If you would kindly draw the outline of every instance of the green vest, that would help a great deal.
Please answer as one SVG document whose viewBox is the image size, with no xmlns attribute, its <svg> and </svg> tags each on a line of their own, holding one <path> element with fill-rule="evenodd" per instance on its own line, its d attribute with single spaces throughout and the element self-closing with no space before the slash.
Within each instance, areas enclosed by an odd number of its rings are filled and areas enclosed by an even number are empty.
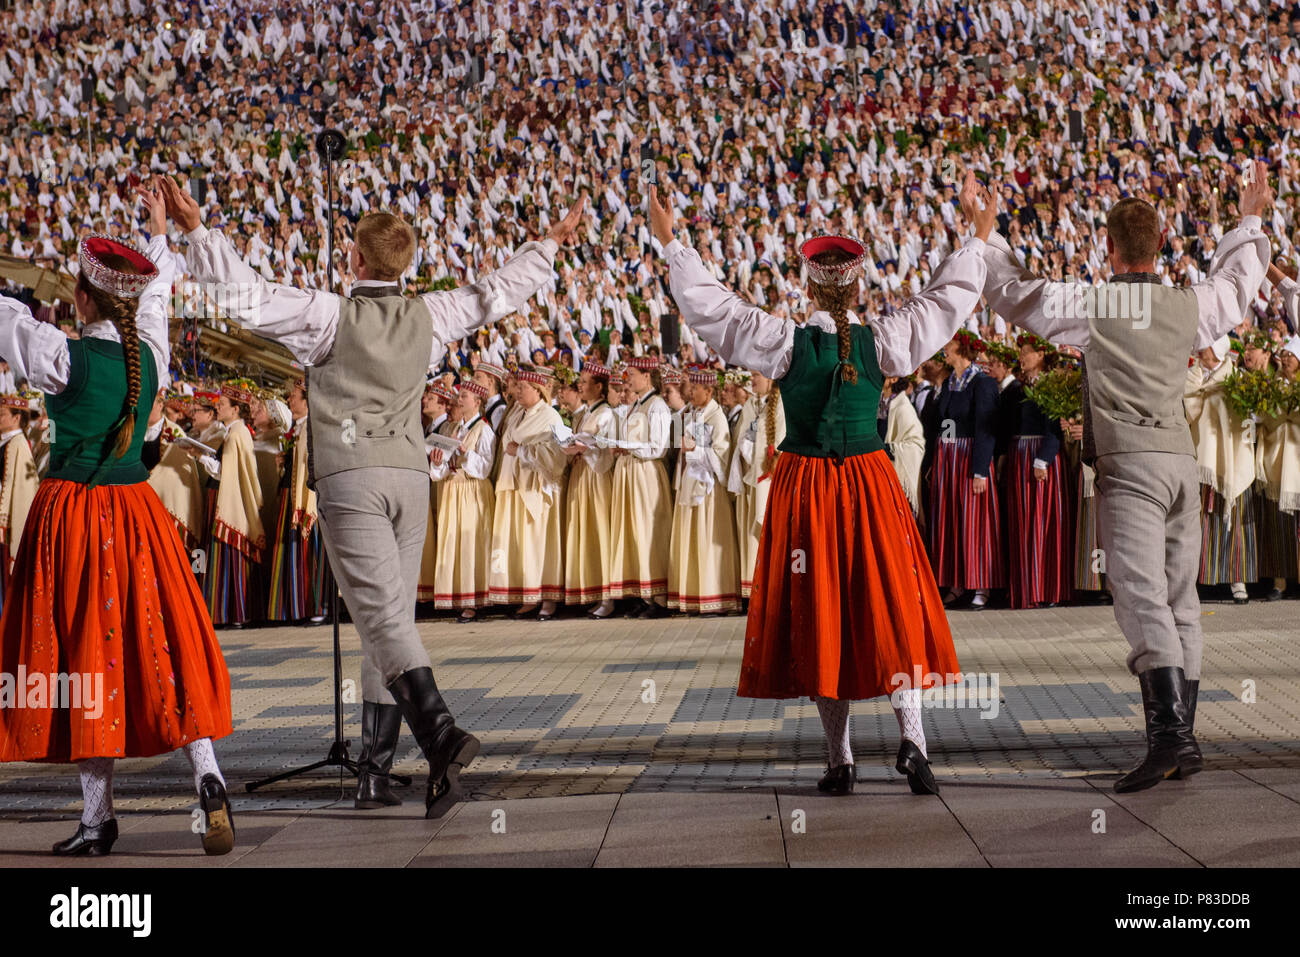
<svg viewBox="0 0 1300 957">
<path fill-rule="evenodd" d="M 851 343 L 848 360 L 858 371 L 857 384 L 841 381 L 838 336 L 811 324 L 796 328 L 789 370 L 779 383 L 786 420 L 786 435 L 780 450 L 806 456 L 842 458 L 881 450 L 885 447 L 878 433 L 877 415 L 884 378 L 877 361 L 872 330 L 866 325 L 850 325 Z"/>
<path fill-rule="evenodd" d="M 69 339 L 70 375 L 67 387 L 57 395 L 45 395 L 45 406 L 51 422 L 50 468 L 46 476 L 91 485 L 127 485 L 146 481 L 150 474 L 141 461 L 141 452 L 149 414 L 158 388 L 156 363 L 147 346 L 141 343 L 141 388 L 135 411 L 135 429 L 130 446 L 120 459 L 112 455 L 116 440 L 115 425 L 120 421 L 127 396 L 127 385 L 123 346 L 118 342 L 93 338 Z"/>
</svg>

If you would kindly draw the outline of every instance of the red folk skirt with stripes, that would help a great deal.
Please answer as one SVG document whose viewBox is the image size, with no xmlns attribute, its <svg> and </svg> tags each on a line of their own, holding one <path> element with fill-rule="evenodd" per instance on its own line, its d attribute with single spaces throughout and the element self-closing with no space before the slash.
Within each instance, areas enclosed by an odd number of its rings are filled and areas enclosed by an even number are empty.
<svg viewBox="0 0 1300 957">
<path fill-rule="evenodd" d="M 777 459 L 758 551 L 738 691 L 742 697 L 786 699 L 803 696 L 850 700 L 872 699 L 903 687 L 928 687 L 960 680 L 958 663 L 948 623 L 911 510 L 887 454 L 879 451 L 839 460 L 784 453 Z"/>
<path fill-rule="evenodd" d="M 1006 585 L 1001 538 L 999 497 L 991 462 L 988 472 L 985 492 L 974 494 L 971 459 L 973 439 L 968 438 L 945 438 L 936 443 L 930 504 L 931 559 L 938 586 L 971 590 L 986 590 Z"/>
<path fill-rule="evenodd" d="M 8 700 L 0 711 L 0 761 L 74 761 L 91 757 L 144 757 L 166 753 L 196 739 L 225 736 L 232 730 L 229 675 L 200 591 L 172 520 L 148 483 L 90 488 L 80 483 L 47 478 L 34 499 L 15 564 L 13 587 L 0 620 L 0 672 L 10 676 L 26 673 L 22 704 Z M 48 687 L 50 674 L 70 676 L 58 695 L 37 696 L 40 674 Z"/>
<path fill-rule="evenodd" d="M 1069 601 L 1073 596 L 1074 523 L 1071 498 L 1067 490 L 1068 479 L 1061 454 L 1057 454 L 1047 466 L 1045 478 L 1040 481 L 1034 476 L 1033 464 L 1043 441 L 1043 436 L 1017 436 L 1009 454 L 1004 476 L 1009 556 L 1008 578 L 1010 603 L 1013 608 L 1022 609 L 1045 603 Z"/>
</svg>

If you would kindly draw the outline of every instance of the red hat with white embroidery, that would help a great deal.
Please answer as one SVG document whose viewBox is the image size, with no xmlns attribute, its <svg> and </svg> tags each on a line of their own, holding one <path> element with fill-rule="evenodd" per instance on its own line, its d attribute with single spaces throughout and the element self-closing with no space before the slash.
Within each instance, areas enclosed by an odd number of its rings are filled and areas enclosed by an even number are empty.
<svg viewBox="0 0 1300 957">
<path fill-rule="evenodd" d="M 137 249 L 106 236 L 93 235 L 81 240 L 79 247 L 79 263 L 81 272 L 91 285 L 111 295 L 124 298 L 138 298 L 149 284 L 158 274 L 157 266 Z M 108 265 L 101 258 L 106 255 L 114 255 L 127 261 L 132 267 L 131 271 L 118 269 Z"/>
</svg>

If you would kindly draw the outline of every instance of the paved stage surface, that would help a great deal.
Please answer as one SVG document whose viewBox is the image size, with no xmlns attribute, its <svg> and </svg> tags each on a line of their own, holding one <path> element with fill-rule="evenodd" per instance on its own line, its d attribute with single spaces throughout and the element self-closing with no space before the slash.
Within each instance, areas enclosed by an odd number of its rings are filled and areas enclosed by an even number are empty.
<svg viewBox="0 0 1300 957">
<path fill-rule="evenodd" d="M 184 755 L 118 762 L 115 787 L 122 832 L 113 854 L 95 866 L 612 866 L 669 865 L 1076 866 L 1300 866 L 1300 602 L 1204 605 L 1206 655 L 1196 726 L 1208 769 L 1194 778 L 1131 795 L 1115 795 L 1110 784 L 1143 754 L 1140 694 L 1124 666 L 1125 646 L 1108 607 L 952 613 L 951 620 L 964 671 L 998 675 L 996 705 L 928 709 L 924 718 L 940 797 L 915 797 L 892 767 L 899 729 L 885 699 L 854 705 L 853 738 L 859 781 L 854 795 L 830 799 L 815 791 L 827 757 L 815 706 L 808 699 L 780 702 L 736 698 L 744 618 L 526 622 L 492 619 L 464 627 L 437 619 L 420 625 L 440 683 L 459 721 L 483 739 L 483 753 L 463 778 L 472 798 L 438 822 L 422 819 L 423 761 L 405 727 L 396 770 L 417 775 L 404 806 L 380 812 L 354 812 L 336 773 L 311 775 L 247 795 L 245 783 L 324 756 L 332 738 L 332 672 L 329 627 L 220 631 L 232 679 L 235 732 L 216 746 L 235 806 L 239 846 L 227 857 L 206 859 L 190 826 L 196 804 Z M 56 866 L 48 847 L 74 830 L 81 797 L 72 767 L 0 765 L 0 867 Z M 350 625 L 343 627 L 344 678 L 358 681 L 359 643 Z M 345 704 L 345 733 L 358 753 L 360 703 Z"/>
</svg>

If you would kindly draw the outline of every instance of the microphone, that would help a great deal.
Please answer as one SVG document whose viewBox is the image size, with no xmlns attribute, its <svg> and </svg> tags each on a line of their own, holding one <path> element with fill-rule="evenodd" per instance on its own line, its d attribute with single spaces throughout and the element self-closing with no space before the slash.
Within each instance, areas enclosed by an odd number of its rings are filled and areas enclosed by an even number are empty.
<svg viewBox="0 0 1300 957">
<path fill-rule="evenodd" d="M 315 142 L 316 149 L 321 158 L 327 161 L 336 161 L 342 157 L 346 144 L 346 140 L 343 134 L 335 129 L 328 129 L 320 131 Z"/>
</svg>

